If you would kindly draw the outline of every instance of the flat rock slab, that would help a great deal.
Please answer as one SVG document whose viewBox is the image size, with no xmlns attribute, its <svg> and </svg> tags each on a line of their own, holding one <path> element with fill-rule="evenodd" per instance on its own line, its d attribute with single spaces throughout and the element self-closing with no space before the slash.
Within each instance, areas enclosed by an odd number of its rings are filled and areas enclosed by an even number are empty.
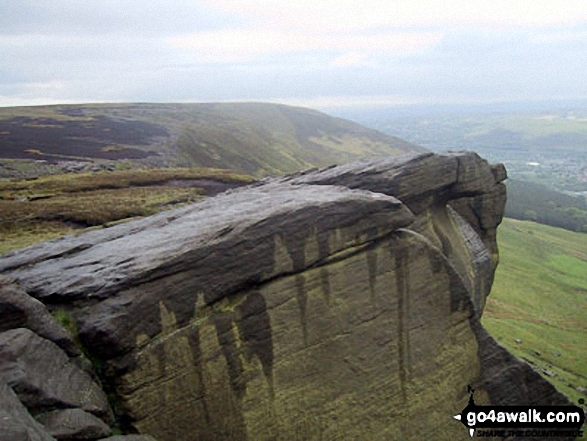
<svg viewBox="0 0 587 441">
<path fill-rule="evenodd" d="M 408 224 L 414 219 L 409 210 L 395 198 L 365 191 L 351 190 L 342 187 L 300 186 L 283 184 L 259 186 L 221 195 L 183 209 L 167 212 L 142 220 L 76 237 L 68 237 L 44 247 L 32 247 L 24 251 L 0 259 L 0 271 L 11 270 L 11 274 L 29 294 L 42 301 L 52 303 L 67 303 L 79 300 L 102 300 L 127 287 L 144 283 L 164 275 L 183 271 L 196 267 L 204 267 L 207 274 L 224 269 L 222 277 L 207 283 L 213 289 L 209 296 L 211 300 L 252 278 L 274 277 L 273 262 L 266 262 L 268 242 L 279 236 L 293 248 L 303 246 L 302 239 L 316 229 L 316 234 L 323 234 L 345 227 L 352 227 L 357 237 L 382 229 L 388 232 Z"/>
</svg>

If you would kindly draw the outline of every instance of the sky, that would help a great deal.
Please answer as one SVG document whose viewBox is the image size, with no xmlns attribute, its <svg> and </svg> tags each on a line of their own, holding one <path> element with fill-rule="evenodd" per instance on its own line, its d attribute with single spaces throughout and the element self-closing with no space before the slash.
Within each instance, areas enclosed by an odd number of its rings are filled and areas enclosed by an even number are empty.
<svg viewBox="0 0 587 441">
<path fill-rule="evenodd" d="M 587 99 L 587 0 L 369 0 L 28 0 L 0 0 L 0 106 L 102 102 L 171 102 L 266 101 L 320 108 L 343 106 L 457 103 Z"/>
</svg>

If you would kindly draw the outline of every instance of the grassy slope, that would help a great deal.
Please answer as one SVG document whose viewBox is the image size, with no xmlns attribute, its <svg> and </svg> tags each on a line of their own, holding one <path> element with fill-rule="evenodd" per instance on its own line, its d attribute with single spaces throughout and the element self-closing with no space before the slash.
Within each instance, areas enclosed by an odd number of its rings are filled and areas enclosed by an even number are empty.
<svg viewBox="0 0 587 441">
<path fill-rule="evenodd" d="M 273 104 L 251 103 L 211 103 L 207 104 L 130 104 L 72 105 L 8 108 L 0 109 L 0 159 L 3 151 L 11 150 L 13 158 L 16 150 L 24 152 L 20 157 L 52 161 L 68 159 L 80 160 L 84 155 L 101 161 L 127 157 L 132 161 L 157 166 L 226 168 L 255 176 L 261 176 L 291 172 L 306 168 L 346 162 L 367 156 L 419 151 L 423 149 L 399 139 L 342 119 L 331 117 L 323 113 L 308 109 Z M 151 152 L 148 158 L 136 159 L 137 153 Z M 72 141 L 71 133 L 75 133 L 75 142 Z M 24 124 L 27 130 L 20 130 Z"/>
<path fill-rule="evenodd" d="M 251 177 L 225 170 L 213 169 L 157 169 L 153 170 L 132 170 L 109 172 L 53 175 L 31 180 L 0 180 L 0 253 L 24 247 L 31 244 L 93 227 L 106 226 L 135 217 L 144 216 L 183 204 L 195 201 L 207 195 L 211 187 L 228 187 L 242 185 L 254 181 Z"/>
<path fill-rule="evenodd" d="M 587 234 L 577 233 L 532 222 L 515 220 L 506 218 L 497 233 L 500 249 L 500 261 L 494 285 L 483 318 L 484 325 L 499 342 L 517 356 L 530 362 L 538 370 L 545 369 L 554 373 L 554 377 L 544 376 L 575 403 L 583 396 L 577 391 L 575 387 L 587 388 Z M 514 339 L 520 339 L 522 343 L 516 343 Z"/>
</svg>

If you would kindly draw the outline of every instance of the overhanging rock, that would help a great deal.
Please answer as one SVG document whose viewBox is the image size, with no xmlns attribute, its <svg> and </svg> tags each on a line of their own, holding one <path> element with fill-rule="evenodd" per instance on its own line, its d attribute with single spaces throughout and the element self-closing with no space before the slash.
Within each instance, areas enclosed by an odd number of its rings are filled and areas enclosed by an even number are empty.
<svg viewBox="0 0 587 441">
<path fill-rule="evenodd" d="M 360 162 L 267 181 L 216 196 L 201 203 L 123 225 L 28 248 L 0 259 L 0 267 L 21 289 L 53 310 L 65 309 L 77 325 L 79 342 L 99 367 L 100 379 L 114 398 L 118 421 L 126 428 L 164 440 L 312 440 L 470 439 L 467 431 L 451 418 L 467 403 L 467 384 L 476 387 L 478 403 L 554 404 L 567 402 L 547 382 L 496 344 L 479 323 L 498 260 L 495 231 L 502 218 L 505 201 L 504 166 L 491 166 L 474 153 L 429 154 Z"/>
</svg>

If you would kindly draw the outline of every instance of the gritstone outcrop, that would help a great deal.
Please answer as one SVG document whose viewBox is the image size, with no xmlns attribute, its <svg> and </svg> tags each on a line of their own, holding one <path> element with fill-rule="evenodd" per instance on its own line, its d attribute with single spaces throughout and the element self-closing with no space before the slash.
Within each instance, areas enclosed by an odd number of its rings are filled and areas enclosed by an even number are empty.
<svg viewBox="0 0 587 441">
<path fill-rule="evenodd" d="M 226 193 L 191 206 L 110 228 L 27 248 L 0 259 L 0 271 L 4 273 L 1 312 L 11 320 L 2 322 L 0 381 L 3 393 L 0 412 L 22 415 L 14 431 L 34 420 L 15 403 L 14 393 L 38 422 L 29 432 L 41 433 L 43 420 L 59 421 L 65 409 L 79 409 L 84 421 L 100 419 L 112 426 L 112 405 L 121 428 L 165 440 L 347 440 L 470 439 L 467 431 L 451 417 L 462 410 L 468 400 L 467 385 L 475 387 L 477 404 L 563 404 L 567 401 L 534 371 L 501 348 L 482 328 L 480 320 L 498 260 L 496 229 L 503 218 L 506 170 L 500 165 L 492 166 L 473 153 L 424 154 L 365 161 L 266 181 Z M 48 310 L 70 318 L 75 336 L 60 329 Z M 59 367 L 76 390 L 64 388 L 57 375 L 51 360 L 59 360 Z M 39 358 L 30 357 L 31 346 L 38 347 Z"/>
</svg>

